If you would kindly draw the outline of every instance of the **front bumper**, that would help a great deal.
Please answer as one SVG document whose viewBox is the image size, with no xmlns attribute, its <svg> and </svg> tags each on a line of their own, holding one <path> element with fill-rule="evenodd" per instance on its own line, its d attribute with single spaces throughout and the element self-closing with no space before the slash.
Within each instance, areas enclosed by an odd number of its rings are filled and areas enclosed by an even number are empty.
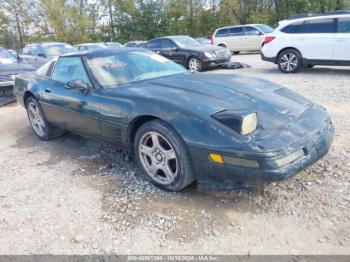
<svg viewBox="0 0 350 262">
<path fill-rule="evenodd" d="M 309 166 L 316 162 L 325 155 L 326 155 L 330 148 L 333 140 L 335 130 L 329 118 L 322 128 L 321 128 L 309 139 L 307 143 L 301 144 L 293 148 L 287 153 L 272 156 L 267 155 L 253 158 L 259 163 L 259 168 L 237 166 L 229 164 L 219 164 L 214 162 L 209 159 L 209 154 L 208 150 L 196 148 L 191 148 L 191 153 L 202 156 L 201 163 L 195 164 L 195 168 L 198 182 L 201 186 L 208 188 L 221 189 L 219 190 L 247 187 L 270 182 L 283 180 L 295 175 Z M 302 149 L 303 154 L 298 158 L 278 166 L 279 160 L 288 158 L 288 156 Z M 239 155 L 226 152 L 215 152 L 224 156 L 245 159 L 252 159 L 243 153 Z M 207 167 L 203 162 L 206 157 Z"/>
<path fill-rule="evenodd" d="M 213 68 L 216 67 L 221 66 L 226 64 L 230 61 L 231 57 L 232 56 L 226 56 L 224 57 L 217 57 L 209 59 L 210 58 L 206 58 L 202 60 L 202 65 L 203 69 Z"/>
</svg>

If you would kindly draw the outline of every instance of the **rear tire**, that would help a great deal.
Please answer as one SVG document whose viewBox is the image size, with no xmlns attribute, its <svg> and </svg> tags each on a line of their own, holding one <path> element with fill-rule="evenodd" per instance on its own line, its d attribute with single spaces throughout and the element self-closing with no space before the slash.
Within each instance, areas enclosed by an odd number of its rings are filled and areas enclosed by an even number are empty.
<svg viewBox="0 0 350 262">
<path fill-rule="evenodd" d="M 281 72 L 286 73 L 295 73 L 301 69 L 302 65 L 302 58 L 300 54 L 297 50 L 293 49 L 287 49 L 280 53 L 277 59 L 277 63 L 279 68 Z"/>
<path fill-rule="evenodd" d="M 29 121 L 34 132 L 40 139 L 46 141 L 63 134 L 64 130 L 58 128 L 53 126 L 49 123 L 48 122 L 44 113 L 39 103 L 33 96 L 29 96 L 26 100 L 26 104 L 27 114 Z"/>
<path fill-rule="evenodd" d="M 186 146 L 180 135 L 169 125 L 165 122 L 160 120 L 152 120 L 144 124 L 137 130 L 134 141 L 134 150 L 137 163 L 145 178 L 158 187 L 170 191 L 179 191 L 181 190 L 193 182 L 195 178 L 190 157 Z"/>
</svg>

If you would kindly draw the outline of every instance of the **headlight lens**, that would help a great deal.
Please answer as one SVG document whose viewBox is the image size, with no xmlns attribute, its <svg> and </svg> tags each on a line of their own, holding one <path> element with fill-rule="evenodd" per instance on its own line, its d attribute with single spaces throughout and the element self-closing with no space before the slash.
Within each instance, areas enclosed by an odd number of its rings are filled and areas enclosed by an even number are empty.
<svg viewBox="0 0 350 262">
<path fill-rule="evenodd" d="M 257 128 L 257 114 L 254 112 L 232 111 L 224 110 L 226 111 L 221 111 L 212 115 L 212 117 L 228 127 L 242 134 L 242 135 L 246 135 L 251 133 L 255 131 Z"/>
<path fill-rule="evenodd" d="M 213 58 L 216 56 L 212 53 L 210 52 L 206 52 L 204 53 L 207 58 Z"/>
<path fill-rule="evenodd" d="M 255 131 L 257 127 L 257 117 L 256 113 L 252 113 L 243 117 L 242 123 L 241 126 L 241 132 L 244 136 L 245 135 L 249 134 Z"/>
</svg>

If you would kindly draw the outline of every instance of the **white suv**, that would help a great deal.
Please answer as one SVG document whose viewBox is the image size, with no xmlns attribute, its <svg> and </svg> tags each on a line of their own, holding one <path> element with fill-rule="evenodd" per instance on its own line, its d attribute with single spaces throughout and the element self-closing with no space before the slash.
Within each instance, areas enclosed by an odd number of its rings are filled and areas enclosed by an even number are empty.
<svg viewBox="0 0 350 262">
<path fill-rule="evenodd" d="M 261 24 L 247 24 L 249 25 L 232 26 L 224 27 L 216 29 L 212 37 L 212 44 L 220 46 L 226 48 L 231 52 L 238 54 L 242 51 L 260 51 L 262 43 L 264 39 L 264 35 L 273 32 L 273 29 L 267 25 Z"/>
<path fill-rule="evenodd" d="M 267 35 L 264 40 L 261 55 L 263 60 L 272 62 L 278 64 L 279 69 L 285 73 L 294 73 L 303 67 L 311 67 L 315 65 L 350 65 L 350 11 L 338 11 L 328 13 L 295 17 L 285 21 L 281 21 L 279 25 L 272 33 Z"/>
</svg>

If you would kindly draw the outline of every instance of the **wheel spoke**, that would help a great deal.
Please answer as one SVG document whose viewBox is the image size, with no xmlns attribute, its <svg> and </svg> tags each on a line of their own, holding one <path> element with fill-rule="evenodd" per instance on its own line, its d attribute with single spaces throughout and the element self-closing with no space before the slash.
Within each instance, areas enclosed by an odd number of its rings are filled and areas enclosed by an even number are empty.
<svg viewBox="0 0 350 262">
<path fill-rule="evenodd" d="M 157 172 L 158 169 L 154 162 L 153 158 L 152 160 L 152 164 L 148 166 L 148 169 L 150 173 L 154 176 L 158 173 Z"/>
<path fill-rule="evenodd" d="M 157 134 L 155 133 L 151 133 L 151 137 L 153 146 L 153 149 L 158 148 L 160 148 L 159 139 Z"/>
<path fill-rule="evenodd" d="M 176 159 L 176 154 L 174 150 L 172 149 L 168 150 L 163 150 L 163 152 L 162 152 L 164 155 L 166 160 L 169 160 Z"/>
<path fill-rule="evenodd" d="M 175 177 L 175 173 L 174 175 L 170 168 L 168 164 L 167 164 L 163 166 L 162 165 L 161 169 L 166 177 L 169 181 L 173 181 Z"/>
<path fill-rule="evenodd" d="M 33 117 L 36 117 L 34 116 L 38 113 L 37 112 L 35 109 L 33 104 L 31 104 L 30 103 L 29 110 Z"/>
<path fill-rule="evenodd" d="M 152 148 L 142 144 L 141 143 L 140 148 L 141 153 L 142 153 L 151 157 L 152 156 L 152 152 L 153 152 Z"/>
</svg>

